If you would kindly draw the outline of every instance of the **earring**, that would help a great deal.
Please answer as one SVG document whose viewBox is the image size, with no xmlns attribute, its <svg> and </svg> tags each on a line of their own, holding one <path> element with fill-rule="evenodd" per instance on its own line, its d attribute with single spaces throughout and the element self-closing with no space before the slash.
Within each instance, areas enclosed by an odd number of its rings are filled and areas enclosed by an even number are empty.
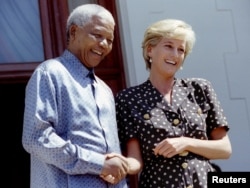
<svg viewBox="0 0 250 188">
<path fill-rule="evenodd" d="M 152 63 L 152 59 L 150 58 L 149 57 L 149 62 Z"/>
</svg>

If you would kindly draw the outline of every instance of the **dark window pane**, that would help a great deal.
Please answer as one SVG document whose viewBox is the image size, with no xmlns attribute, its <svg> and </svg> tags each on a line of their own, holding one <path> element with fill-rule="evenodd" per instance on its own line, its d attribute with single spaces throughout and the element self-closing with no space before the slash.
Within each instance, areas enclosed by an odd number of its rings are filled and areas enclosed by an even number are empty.
<svg viewBox="0 0 250 188">
<path fill-rule="evenodd" d="M 0 51 L 0 63 L 9 63 L 36 62 L 44 60 L 44 56 L 42 38 L 40 19 L 39 10 L 38 0 L 1 0 L 0 3 L 0 42 L 1 46 Z"/>
</svg>

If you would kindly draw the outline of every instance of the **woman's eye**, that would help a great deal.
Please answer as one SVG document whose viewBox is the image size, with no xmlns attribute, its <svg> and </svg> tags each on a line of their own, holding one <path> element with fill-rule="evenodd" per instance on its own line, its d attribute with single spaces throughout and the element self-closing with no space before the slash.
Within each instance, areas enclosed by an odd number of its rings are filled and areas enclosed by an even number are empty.
<svg viewBox="0 0 250 188">
<path fill-rule="evenodd" d="M 183 49 L 179 49 L 180 52 L 185 52 L 185 50 Z"/>
<path fill-rule="evenodd" d="M 180 50 L 179 48 L 179 52 L 182 54 L 186 53 L 185 52 L 185 50 L 181 48 Z"/>
<path fill-rule="evenodd" d="M 172 47 L 171 45 L 165 45 L 165 47 L 169 48 L 173 48 Z"/>
</svg>

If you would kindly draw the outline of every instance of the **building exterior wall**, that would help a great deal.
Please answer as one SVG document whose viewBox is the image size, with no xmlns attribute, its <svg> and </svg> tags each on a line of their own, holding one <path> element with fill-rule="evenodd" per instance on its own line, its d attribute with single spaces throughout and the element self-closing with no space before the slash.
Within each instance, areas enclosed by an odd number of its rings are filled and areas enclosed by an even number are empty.
<svg viewBox="0 0 250 188">
<path fill-rule="evenodd" d="M 148 25 L 158 20 L 168 18 L 174 18 L 181 19 L 189 23 L 193 28 L 196 33 L 197 41 L 192 52 L 185 61 L 183 69 L 179 72 L 177 76 L 182 77 L 200 77 L 205 78 L 211 81 L 224 109 L 224 111 L 230 125 L 229 135 L 232 143 L 233 152 L 231 158 L 227 160 L 215 160 L 214 162 L 220 166 L 223 171 L 250 171 L 250 84 L 248 83 L 250 80 L 250 54 L 249 50 L 250 38 L 250 0 L 190 0 L 186 1 L 180 0 L 117 0 L 117 10 L 119 17 L 119 24 L 121 36 L 123 56 L 125 64 L 127 86 L 132 86 L 143 82 L 148 76 L 142 54 L 141 44 L 144 32 Z"/>
</svg>

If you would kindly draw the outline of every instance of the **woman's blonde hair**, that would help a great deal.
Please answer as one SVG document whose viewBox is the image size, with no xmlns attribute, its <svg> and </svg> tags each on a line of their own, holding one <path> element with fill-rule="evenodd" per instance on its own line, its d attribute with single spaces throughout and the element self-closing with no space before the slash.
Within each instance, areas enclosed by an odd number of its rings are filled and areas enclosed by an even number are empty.
<svg viewBox="0 0 250 188">
<path fill-rule="evenodd" d="M 143 57 L 145 61 L 146 65 L 146 68 L 149 69 L 151 68 L 151 64 L 149 61 L 150 57 L 149 59 L 148 53 L 147 51 L 149 46 L 153 47 L 157 45 L 161 40 L 163 38 L 186 40 L 185 58 L 190 52 L 191 52 L 195 42 L 195 34 L 190 25 L 185 22 L 181 20 L 173 19 L 165 19 L 156 22 L 149 26 L 146 30 L 144 34 L 144 38 L 142 43 L 143 53 Z"/>
</svg>

